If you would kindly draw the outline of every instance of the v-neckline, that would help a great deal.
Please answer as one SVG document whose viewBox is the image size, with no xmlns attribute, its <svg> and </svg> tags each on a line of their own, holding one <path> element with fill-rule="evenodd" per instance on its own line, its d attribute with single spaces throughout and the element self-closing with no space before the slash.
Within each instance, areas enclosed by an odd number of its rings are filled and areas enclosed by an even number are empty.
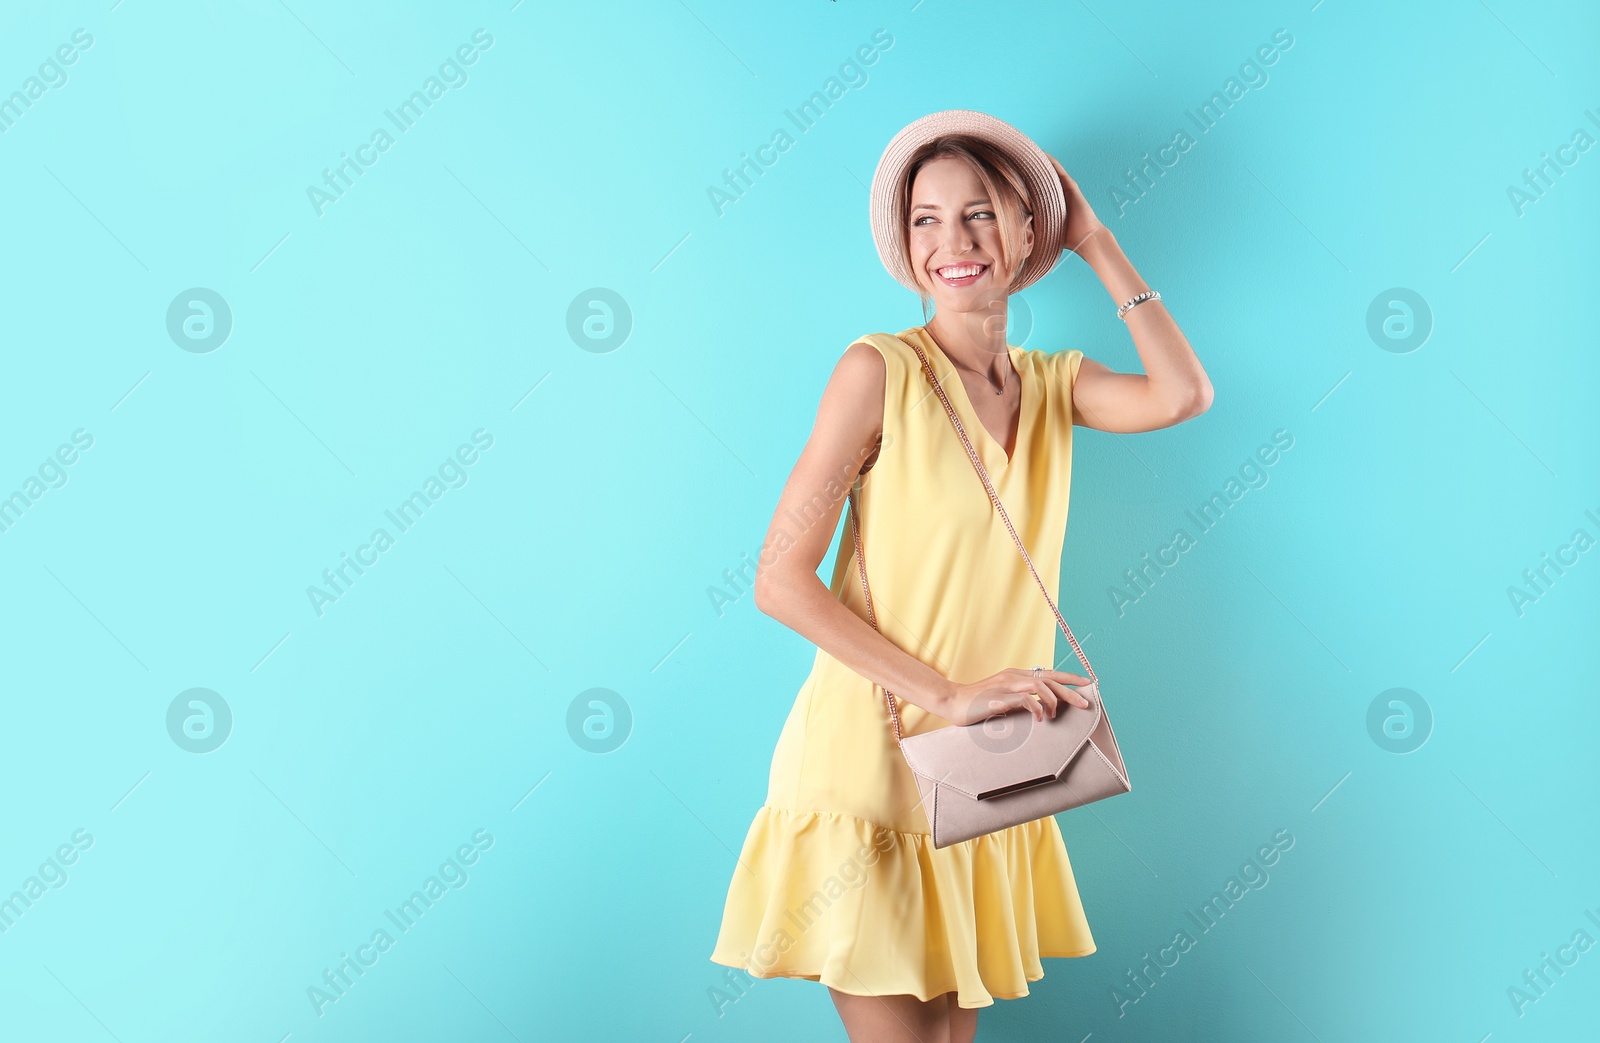
<svg viewBox="0 0 1600 1043">
<path fill-rule="evenodd" d="M 963 422 L 963 427 L 969 430 L 974 427 L 978 428 L 980 438 L 992 447 L 991 456 L 999 456 L 1001 469 L 1009 468 L 1026 444 L 1026 425 L 1030 412 L 1031 384 L 1024 376 L 1017 362 L 1021 349 L 1007 345 L 1007 352 L 1020 385 L 1020 396 L 1016 443 L 1013 454 L 1008 456 L 1003 446 L 979 417 L 959 372 L 924 325 L 916 328 L 919 338 L 947 367 L 954 378 L 960 401 L 946 391 Z M 941 386 L 949 388 L 951 380 L 941 378 Z"/>
</svg>

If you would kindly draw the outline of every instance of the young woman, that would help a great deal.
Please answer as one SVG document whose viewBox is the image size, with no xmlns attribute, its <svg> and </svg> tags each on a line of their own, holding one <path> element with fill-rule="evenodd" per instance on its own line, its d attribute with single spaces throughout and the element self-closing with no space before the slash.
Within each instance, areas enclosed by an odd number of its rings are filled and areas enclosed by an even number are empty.
<svg viewBox="0 0 1600 1043">
<path fill-rule="evenodd" d="M 816 659 L 777 741 L 766 800 L 750 826 L 732 882 L 712 960 L 761 977 L 792 976 L 824 983 L 854 1043 L 971 1043 L 979 1007 L 1028 994 L 1027 983 L 1043 978 L 1040 957 L 1084 956 L 1096 951 L 1059 829 L 1053 816 L 935 849 L 915 781 L 893 736 L 882 690 L 894 693 L 904 736 L 1022 711 L 1041 721 L 1065 703 L 1089 705 L 1073 688 L 1089 678 L 1037 664 L 1053 664 L 1056 621 L 991 502 L 912 345 L 921 346 L 1053 599 L 1065 533 L 1073 425 L 1126 434 L 1170 427 L 1209 408 L 1211 383 L 1180 329 L 1134 268 L 1061 165 L 1006 122 L 956 109 L 918 119 L 893 139 L 875 174 L 871 210 L 880 255 L 891 273 L 935 308 L 934 318 L 895 336 L 871 335 L 849 345 L 826 384 L 813 430 L 778 501 L 754 587 L 757 607 L 817 645 Z M 1120 374 L 1074 350 L 1051 353 L 1006 344 L 1008 296 L 1047 274 L 1066 248 L 1080 255 L 1099 277 L 1126 323 L 1146 373 Z M 852 539 L 842 539 L 829 587 L 816 577 L 853 483 L 876 625 L 869 623 Z"/>
</svg>

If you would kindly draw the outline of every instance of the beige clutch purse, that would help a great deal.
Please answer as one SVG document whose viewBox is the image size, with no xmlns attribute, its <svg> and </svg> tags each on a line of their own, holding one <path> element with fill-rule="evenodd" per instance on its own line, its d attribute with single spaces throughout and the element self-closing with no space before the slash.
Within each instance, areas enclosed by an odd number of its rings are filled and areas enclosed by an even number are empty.
<svg viewBox="0 0 1600 1043">
<path fill-rule="evenodd" d="M 1132 790 L 1099 689 L 1098 678 L 1029 558 L 956 414 L 920 345 L 908 342 L 917 353 L 926 374 L 946 410 L 984 486 L 1091 681 L 1075 689 L 1091 704 L 1085 709 L 1061 701 L 1055 717 L 1036 722 L 1030 713 L 1015 711 L 967 726 L 953 725 L 909 737 L 902 736 L 895 697 L 884 689 L 895 738 L 916 780 L 937 849 Z M 877 629 L 865 567 L 853 484 L 849 493 L 852 530 L 869 622 Z M 987 724 L 1011 716 L 1009 732 L 1000 736 L 985 729 Z"/>
</svg>

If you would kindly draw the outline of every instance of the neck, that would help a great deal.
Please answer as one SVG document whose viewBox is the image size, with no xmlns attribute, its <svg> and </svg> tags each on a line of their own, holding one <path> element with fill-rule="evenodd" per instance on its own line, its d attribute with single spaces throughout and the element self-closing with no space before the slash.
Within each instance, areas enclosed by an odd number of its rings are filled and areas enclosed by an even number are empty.
<svg viewBox="0 0 1600 1043">
<path fill-rule="evenodd" d="M 1005 337 L 1006 313 L 1003 304 L 997 311 L 958 313 L 952 322 L 938 314 L 924 326 L 947 357 L 963 369 L 981 376 L 996 388 L 1004 387 L 1010 382 L 1013 370 Z"/>
</svg>

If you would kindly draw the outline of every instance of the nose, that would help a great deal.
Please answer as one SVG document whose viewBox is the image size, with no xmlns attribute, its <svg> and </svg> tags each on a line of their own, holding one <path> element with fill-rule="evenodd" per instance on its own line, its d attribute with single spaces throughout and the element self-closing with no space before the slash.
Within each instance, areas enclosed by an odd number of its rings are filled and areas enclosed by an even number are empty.
<svg viewBox="0 0 1600 1043">
<path fill-rule="evenodd" d="M 963 220 L 946 222 L 942 225 L 941 240 L 941 245 L 947 253 L 956 256 L 962 256 L 969 252 L 975 241 L 973 236 Z"/>
</svg>

